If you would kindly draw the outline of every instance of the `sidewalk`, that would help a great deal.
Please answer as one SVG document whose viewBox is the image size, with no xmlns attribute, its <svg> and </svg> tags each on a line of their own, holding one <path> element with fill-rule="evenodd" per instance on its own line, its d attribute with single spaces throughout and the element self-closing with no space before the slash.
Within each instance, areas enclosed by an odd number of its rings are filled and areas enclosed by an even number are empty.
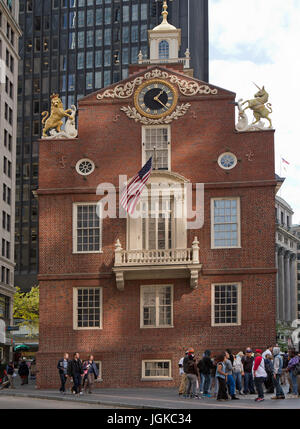
<svg viewBox="0 0 300 429">
<path fill-rule="evenodd" d="M 50 400 L 73 401 L 77 402 L 129 408 L 140 409 L 233 409 L 283 409 L 300 408 L 300 399 L 288 399 L 280 401 L 274 401 L 270 399 L 273 395 L 265 395 L 265 402 L 258 404 L 254 402 L 255 395 L 240 396 L 240 401 L 217 402 L 215 398 L 195 399 L 185 399 L 179 398 L 177 389 L 157 389 L 153 388 L 119 389 L 95 389 L 93 394 L 86 394 L 76 397 L 70 393 L 70 390 L 64 395 L 57 391 L 52 389 L 44 390 L 37 390 L 33 381 L 30 380 L 28 385 L 21 386 L 18 377 L 15 383 L 17 389 L 4 389 L 0 391 L 0 401 L 2 396 L 14 396 Z"/>
</svg>

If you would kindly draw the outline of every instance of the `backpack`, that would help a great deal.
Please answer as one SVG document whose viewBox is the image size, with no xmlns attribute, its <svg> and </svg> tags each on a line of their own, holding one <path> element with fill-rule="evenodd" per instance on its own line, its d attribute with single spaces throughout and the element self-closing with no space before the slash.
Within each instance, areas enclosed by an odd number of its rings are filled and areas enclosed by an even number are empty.
<svg viewBox="0 0 300 429">
<path fill-rule="evenodd" d="M 190 359 L 187 364 L 187 373 L 192 374 L 196 373 L 195 372 L 194 365 L 195 364 L 194 360 L 192 360 Z"/>
<path fill-rule="evenodd" d="M 293 370 L 293 375 L 295 376 L 300 375 L 300 360 L 295 366 Z"/>
<path fill-rule="evenodd" d="M 273 367 L 272 362 L 266 359 L 264 359 L 265 369 L 267 373 L 268 374 L 272 374 L 273 372 Z"/>
</svg>

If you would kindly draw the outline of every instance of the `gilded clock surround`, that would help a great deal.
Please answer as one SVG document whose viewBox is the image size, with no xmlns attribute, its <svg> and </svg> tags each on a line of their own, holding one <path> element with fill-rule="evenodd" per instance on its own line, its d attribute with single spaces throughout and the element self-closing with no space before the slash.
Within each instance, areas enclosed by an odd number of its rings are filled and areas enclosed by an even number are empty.
<svg viewBox="0 0 300 429">
<path fill-rule="evenodd" d="M 175 109 L 177 105 L 178 99 L 178 93 L 175 87 L 167 81 L 162 79 L 153 79 L 145 82 L 138 87 L 135 93 L 134 98 L 134 104 L 137 110 L 141 115 L 146 117 L 150 119 L 158 119 L 163 118 L 171 114 Z M 163 85 L 168 87 L 171 91 L 173 95 L 173 100 L 172 104 L 168 110 L 167 111 L 155 114 L 151 114 L 146 112 L 140 107 L 139 100 L 139 96 L 142 90 L 147 87 L 153 85 Z"/>
</svg>

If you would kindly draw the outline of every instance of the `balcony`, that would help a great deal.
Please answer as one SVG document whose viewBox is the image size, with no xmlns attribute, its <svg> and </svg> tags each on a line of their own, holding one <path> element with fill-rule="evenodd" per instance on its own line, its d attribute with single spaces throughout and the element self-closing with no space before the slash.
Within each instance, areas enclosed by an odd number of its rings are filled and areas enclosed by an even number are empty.
<svg viewBox="0 0 300 429">
<path fill-rule="evenodd" d="M 125 280 L 146 279 L 151 279 L 190 278 L 190 285 L 192 289 L 197 289 L 199 272 L 203 266 L 199 262 L 199 242 L 196 236 L 191 249 L 184 249 L 152 250 L 123 250 L 120 242 L 118 239 L 115 246 L 115 262 L 113 270 L 116 276 L 117 289 L 124 290 L 124 286 Z"/>
</svg>

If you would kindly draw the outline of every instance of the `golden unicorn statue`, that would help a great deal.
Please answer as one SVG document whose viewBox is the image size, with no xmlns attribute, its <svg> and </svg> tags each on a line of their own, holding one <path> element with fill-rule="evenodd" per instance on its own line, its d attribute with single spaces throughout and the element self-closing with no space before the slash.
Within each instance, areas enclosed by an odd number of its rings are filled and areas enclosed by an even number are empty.
<svg viewBox="0 0 300 429">
<path fill-rule="evenodd" d="M 43 131 L 43 137 L 48 137 L 47 131 L 54 129 L 59 133 L 61 132 L 61 127 L 63 124 L 62 118 L 67 117 L 73 121 L 74 119 L 74 111 L 71 109 L 64 110 L 62 102 L 58 94 L 52 94 L 51 99 L 51 112 L 50 117 L 48 111 L 42 112 L 41 116 L 43 117 L 42 122 L 44 126 Z"/>
<path fill-rule="evenodd" d="M 269 95 L 265 89 L 265 87 L 260 88 L 255 83 L 255 86 L 260 90 L 255 94 L 255 98 L 244 102 L 240 105 L 242 106 L 248 103 L 248 106 L 243 110 L 243 114 L 247 109 L 252 109 L 255 119 L 252 125 L 256 124 L 263 118 L 268 120 L 270 125 L 269 128 L 272 128 L 272 122 L 269 116 L 273 111 L 271 106 L 273 104 L 268 103 Z"/>
</svg>

